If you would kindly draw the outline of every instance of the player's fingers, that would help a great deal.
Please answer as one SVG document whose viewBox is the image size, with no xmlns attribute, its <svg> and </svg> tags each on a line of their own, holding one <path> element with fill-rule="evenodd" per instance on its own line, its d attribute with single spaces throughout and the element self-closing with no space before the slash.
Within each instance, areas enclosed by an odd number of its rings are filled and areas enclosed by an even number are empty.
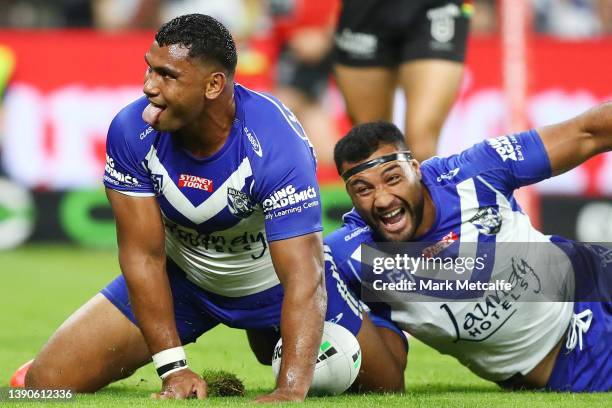
<svg viewBox="0 0 612 408">
<path fill-rule="evenodd" d="M 177 393 L 171 390 L 162 390 L 161 392 L 157 393 L 151 394 L 151 398 L 161 400 L 176 399 L 180 399 L 182 398 L 178 398 Z"/>
<path fill-rule="evenodd" d="M 196 398 L 199 399 L 203 399 L 207 398 L 207 386 L 206 382 L 202 381 L 200 381 L 195 384 L 195 390 Z"/>
<path fill-rule="evenodd" d="M 162 391 L 162 392 L 157 393 L 153 393 L 151 394 L 151 398 L 155 399 L 162 400 L 168 399 L 168 397 L 166 393 Z"/>
</svg>

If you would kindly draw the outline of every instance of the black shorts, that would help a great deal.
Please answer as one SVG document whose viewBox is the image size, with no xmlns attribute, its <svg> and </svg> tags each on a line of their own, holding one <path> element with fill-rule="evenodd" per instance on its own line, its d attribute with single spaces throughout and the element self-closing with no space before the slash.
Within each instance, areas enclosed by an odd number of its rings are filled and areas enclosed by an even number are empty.
<svg viewBox="0 0 612 408">
<path fill-rule="evenodd" d="M 344 0 L 335 37 L 335 63 L 352 66 L 396 66 L 404 62 L 419 59 L 441 59 L 460 62 L 464 62 L 470 15 L 473 8 L 470 1 L 456 0 Z"/>
<path fill-rule="evenodd" d="M 278 60 L 277 71 L 277 85 L 294 88 L 299 91 L 311 101 L 316 101 L 322 98 L 326 91 L 329 85 L 329 78 L 331 74 L 332 63 L 331 52 L 320 61 L 318 63 L 310 64 L 298 60 L 290 49 L 286 48 L 281 52 Z"/>
</svg>

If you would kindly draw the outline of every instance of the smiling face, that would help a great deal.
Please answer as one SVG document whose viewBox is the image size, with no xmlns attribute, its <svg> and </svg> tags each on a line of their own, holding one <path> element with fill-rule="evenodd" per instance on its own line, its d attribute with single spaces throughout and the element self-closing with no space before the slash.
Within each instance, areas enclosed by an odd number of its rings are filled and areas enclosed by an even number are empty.
<svg viewBox="0 0 612 408">
<path fill-rule="evenodd" d="M 395 242 L 407 241 L 411 239 L 422 222 L 423 218 L 424 199 L 421 183 L 421 175 L 419 165 L 415 159 L 409 162 L 399 161 L 393 161 L 369 168 L 356 174 L 349 178 L 346 184 L 347 190 L 356 209 L 366 223 L 388 241 Z M 355 163 L 343 163 L 342 170 L 344 172 L 360 164 L 379 157 L 398 152 L 398 148 L 391 144 L 383 144 L 370 157 Z"/>
<path fill-rule="evenodd" d="M 197 120 L 201 115 L 205 107 L 207 98 L 218 96 L 211 87 L 222 76 L 222 85 L 225 85 L 225 74 L 196 58 L 188 57 L 189 48 L 177 43 L 161 47 L 154 41 L 149 50 L 145 55 L 145 60 L 148 66 L 145 74 L 143 91 L 147 97 L 150 103 L 145 109 L 142 116 L 145 121 L 158 131 L 176 131 Z"/>
</svg>

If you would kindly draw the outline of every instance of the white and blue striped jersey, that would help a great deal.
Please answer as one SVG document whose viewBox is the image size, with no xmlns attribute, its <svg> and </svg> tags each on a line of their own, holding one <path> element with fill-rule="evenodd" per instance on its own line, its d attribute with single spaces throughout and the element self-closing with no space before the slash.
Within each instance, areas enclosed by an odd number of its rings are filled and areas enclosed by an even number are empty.
<svg viewBox="0 0 612 408">
<path fill-rule="evenodd" d="M 177 144 L 170 133 L 156 131 L 140 118 L 149 101 L 143 97 L 124 108 L 111 123 L 107 139 L 107 153 L 104 183 L 106 187 L 131 196 L 155 196 L 161 209 L 166 233 L 166 253 L 186 274 L 188 279 L 207 291 L 230 297 L 244 296 L 260 292 L 279 284 L 269 253 L 268 243 L 322 230 L 320 196 L 316 178 L 316 162 L 312 148 L 295 116 L 275 98 L 235 84 L 234 89 L 236 112 L 232 128 L 224 146 L 210 157 L 196 158 Z"/>
<path fill-rule="evenodd" d="M 559 274 L 559 285 L 564 285 L 568 276 L 573 283 L 573 270 L 568 256 L 554 245 L 548 245 L 548 259 L 538 252 L 541 246 L 531 244 L 551 242 L 551 237 L 542 234 L 534 228 L 513 197 L 513 191 L 522 186 L 537 182 L 551 176 L 550 162 L 539 136 L 535 130 L 486 140 L 458 154 L 445 158 L 435 157 L 422 163 L 422 182 L 429 191 L 436 208 L 435 220 L 432 228 L 415 242 L 455 244 L 464 257 L 476 258 L 489 248 L 495 248 L 482 269 L 466 273 L 466 278 L 483 281 L 493 276 L 508 277 L 514 272 L 517 260 L 537 263 L 539 268 L 554 265 L 561 269 L 550 272 Z M 395 322 L 400 328 L 443 353 L 452 355 L 479 376 L 494 381 L 501 381 L 518 373 L 525 374 L 532 370 L 561 339 L 571 319 L 573 304 L 569 295 L 564 302 L 539 301 L 532 296 L 528 302 L 520 296 L 537 293 L 536 280 L 524 278 L 511 294 L 458 301 L 402 302 L 368 303 L 372 310 Z M 334 265 L 328 262 L 327 267 L 336 267 L 355 292 L 361 293 L 362 265 L 360 245 L 382 242 L 354 210 L 344 215 L 344 226 L 325 238 L 326 251 L 331 251 Z M 510 247 L 516 253 L 500 255 L 494 243 L 526 243 Z"/>
</svg>

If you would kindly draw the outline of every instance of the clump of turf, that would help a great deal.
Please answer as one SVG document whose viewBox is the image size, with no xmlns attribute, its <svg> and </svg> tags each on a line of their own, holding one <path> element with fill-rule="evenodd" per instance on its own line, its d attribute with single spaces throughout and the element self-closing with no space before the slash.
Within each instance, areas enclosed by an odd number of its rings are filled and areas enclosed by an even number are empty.
<svg viewBox="0 0 612 408">
<path fill-rule="evenodd" d="M 245 387 L 241 380 L 235 375 L 226 371 L 207 369 L 203 371 L 202 376 L 208 386 L 208 396 L 213 397 L 244 396 L 245 392 Z"/>
</svg>

